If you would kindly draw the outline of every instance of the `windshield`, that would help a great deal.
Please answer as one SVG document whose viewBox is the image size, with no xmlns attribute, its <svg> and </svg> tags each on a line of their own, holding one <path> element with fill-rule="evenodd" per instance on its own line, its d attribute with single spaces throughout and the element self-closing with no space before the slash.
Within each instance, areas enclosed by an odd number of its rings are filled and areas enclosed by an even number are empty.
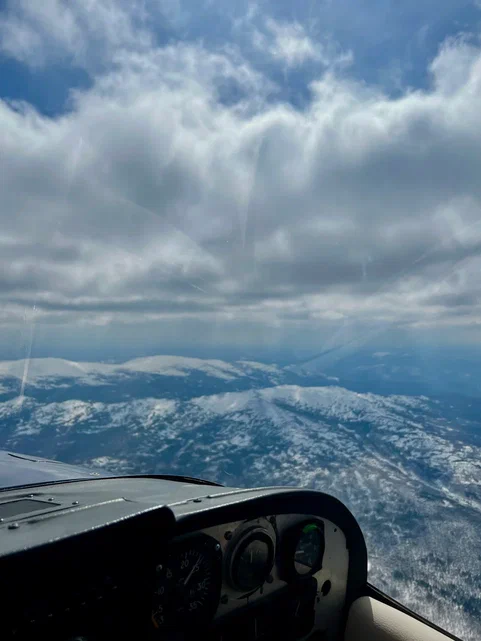
<svg viewBox="0 0 481 641">
<path fill-rule="evenodd" d="M 342 499 L 358 519 L 368 541 L 371 583 L 466 641 L 481 637 L 481 381 L 480 377 L 481 163 L 481 6 L 478 0 L 373 1 L 169 0 L 2 0 L 0 8 L 0 448 L 117 474 L 172 474 L 202 477 L 230 486 L 295 485 L 320 489 Z"/>
</svg>

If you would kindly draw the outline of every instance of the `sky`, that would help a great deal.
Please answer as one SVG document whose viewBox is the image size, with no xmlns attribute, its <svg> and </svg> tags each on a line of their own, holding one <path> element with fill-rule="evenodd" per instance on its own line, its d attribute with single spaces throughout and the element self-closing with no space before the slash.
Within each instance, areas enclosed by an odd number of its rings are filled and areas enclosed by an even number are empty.
<svg viewBox="0 0 481 641">
<path fill-rule="evenodd" d="M 263 0 L 87 0 L 78 3 L 57 0 L 0 0 L 0 358 L 22 358 L 26 354 L 92 358 L 160 352 L 215 352 L 235 349 L 250 356 L 287 349 L 305 356 L 354 340 L 359 344 L 433 343 L 479 347 L 481 336 L 481 2 L 470 0 L 273 1 Z"/>
</svg>

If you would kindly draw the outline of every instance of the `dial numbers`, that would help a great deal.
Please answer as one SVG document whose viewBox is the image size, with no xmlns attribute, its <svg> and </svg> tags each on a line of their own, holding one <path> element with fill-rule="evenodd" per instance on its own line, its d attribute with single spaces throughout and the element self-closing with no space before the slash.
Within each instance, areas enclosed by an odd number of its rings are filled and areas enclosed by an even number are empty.
<svg viewBox="0 0 481 641">
<path fill-rule="evenodd" d="M 153 593 L 152 616 L 152 624 L 157 628 L 176 625 L 179 621 L 184 626 L 193 624 L 200 620 L 206 619 L 212 614 L 216 607 L 220 588 L 221 556 L 220 548 L 212 538 L 202 534 L 183 544 L 174 546 L 171 550 L 164 564 L 157 567 L 155 584 Z"/>
</svg>

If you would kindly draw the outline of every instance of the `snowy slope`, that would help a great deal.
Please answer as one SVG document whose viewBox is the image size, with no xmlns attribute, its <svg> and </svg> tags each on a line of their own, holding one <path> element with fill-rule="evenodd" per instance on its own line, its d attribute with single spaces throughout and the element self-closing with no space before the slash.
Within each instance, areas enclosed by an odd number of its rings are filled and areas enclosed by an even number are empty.
<svg viewBox="0 0 481 641">
<path fill-rule="evenodd" d="M 86 384 L 95 384 L 103 381 L 107 378 L 120 378 L 128 374 L 144 373 L 168 377 L 185 377 L 193 373 L 201 373 L 209 377 L 230 381 L 235 379 L 262 375 L 272 382 L 276 382 L 286 376 L 284 371 L 277 366 L 247 361 L 241 361 L 230 363 L 219 360 L 207 360 L 203 359 L 161 355 L 156 356 L 134 359 L 121 364 L 78 362 L 54 358 L 43 358 L 0 362 L 0 379 L 13 378 L 24 380 L 30 385 L 55 384 L 55 379 L 77 379 Z"/>
<path fill-rule="evenodd" d="M 36 359 L 7 361 L 0 362 L 0 378 L 11 377 L 22 379 L 25 377 L 27 381 L 33 383 L 41 379 L 62 378 L 84 378 L 101 374 L 109 374 L 112 370 L 112 366 L 100 363 L 79 363 L 62 359 L 52 358 L 45 358 L 43 359 Z"/>
<path fill-rule="evenodd" d="M 282 371 L 278 366 L 248 361 L 238 361 L 232 364 L 221 360 L 190 358 L 174 356 L 154 356 L 131 360 L 117 367 L 116 371 L 126 370 L 136 372 L 147 372 L 167 376 L 187 376 L 193 371 L 202 372 L 208 376 L 227 380 L 254 375 L 261 373 L 274 379 L 284 376 Z"/>
</svg>

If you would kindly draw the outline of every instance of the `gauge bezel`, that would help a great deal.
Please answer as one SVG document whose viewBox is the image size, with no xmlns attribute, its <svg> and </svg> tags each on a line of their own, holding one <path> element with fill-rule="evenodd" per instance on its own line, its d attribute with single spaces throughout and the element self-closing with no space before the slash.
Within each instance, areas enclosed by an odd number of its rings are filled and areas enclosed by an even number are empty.
<svg viewBox="0 0 481 641">
<path fill-rule="evenodd" d="M 194 550 L 207 553 L 211 567 L 212 577 L 212 582 L 207 602 L 201 610 L 183 612 L 181 618 L 174 609 L 176 600 L 166 601 L 171 610 L 166 612 L 166 620 L 164 624 L 154 624 L 156 631 L 160 633 L 167 628 L 176 627 L 181 624 L 183 629 L 188 629 L 199 624 L 203 625 L 209 622 L 214 616 L 219 604 L 222 582 L 222 549 L 219 543 L 215 538 L 203 533 L 197 533 L 193 535 L 185 535 L 173 541 L 169 547 L 161 563 L 166 565 L 171 559 L 176 563 L 182 554 L 186 551 Z M 152 601 L 152 608 L 157 605 L 158 600 L 153 594 Z M 154 580 L 154 585 L 157 590 L 158 581 Z"/>
<path fill-rule="evenodd" d="M 310 518 L 301 521 L 290 527 L 285 533 L 281 541 L 281 570 L 280 574 L 282 579 L 289 582 L 296 581 L 302 582 L 308 580 L 322 568 L 325 551 L 325 528 L 323 520 L 315 518 Z M 295 564 L 295 554 L 299 541 L 304 529 L 308 525 L 315 525 L 319 529 L 322 539 L 321 552 L 315 564 L 310 571 L 304 574 L 300 574 L 296 569 Z"/>
<path fill-rule="evenodd" d="M 261 526 L 254 526 L 242 531 L 237 539 L 233 541 L 228 551 L 227 562 L 227 578 L 229 585 L 237 591 L 244 593 L 253 592 L 263 585 L 271 573 L 274 565 L 275 557 L 275 543 L 273 537 L 269 534 L 268 530 Z M 248 586 L 240 581 L 237 576 L 237 569 L 236 564 L 238 559 L 248 545 L 257 540 L 263 541 L 267 544 L 268 552 L 268 560 L 266 564 L 266 570 L 264 578 L 258 583 L 252 586 Z"/>
</svg>

